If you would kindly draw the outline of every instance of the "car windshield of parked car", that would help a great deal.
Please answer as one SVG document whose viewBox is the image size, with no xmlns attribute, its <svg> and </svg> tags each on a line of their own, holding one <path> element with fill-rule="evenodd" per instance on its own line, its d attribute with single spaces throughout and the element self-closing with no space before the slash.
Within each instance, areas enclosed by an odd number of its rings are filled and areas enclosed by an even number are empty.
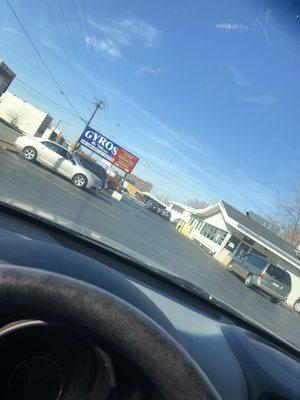
<svg viewBox="0 0 300 400">
<path fill-rule="evenodd" d="M 107 247 L 157 273 L 157 280 L 164 274 L 194 293 L 273 334 L 282 341 L 300 349 L 299 323 L 300 297 L 300 171 L 299 110 L 300 72 L 300 2 L 293 0 L 188 0 L 143 1 L 79 0 L 3 0 L 0 7 L 0 201 L 73 231 L 74 235 L 85 235 L 100 248 Z M 266 280 L 256 278 L 261 271 Z"/>
<path fill-rule="evenodd" d="M 249 254 L 242 256 L 243 261 L 245 261 L 258 268 L 264 268 L 268 263 L 268 261 L 264 258 L 260 256 L 256 255 Z"/>
</svg>

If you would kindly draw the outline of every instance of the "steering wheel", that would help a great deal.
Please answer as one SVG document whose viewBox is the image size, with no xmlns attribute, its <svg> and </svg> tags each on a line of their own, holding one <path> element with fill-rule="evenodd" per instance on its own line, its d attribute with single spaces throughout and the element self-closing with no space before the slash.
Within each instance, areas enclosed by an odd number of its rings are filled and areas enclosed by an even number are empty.
<svg viewBox="0 0 300 400">
<path fill-rule="evenodd" d="M 2 310 L 9 311 L 20 314 L 24 318 L 35 318 L 75 328 L 87 335 L 118 349 L 120 354 L 133 362 L 154 384 L 165 398 L 169 400 L 178 400 L 187 399 L 191 400 L 220 399 L 218 394 L 204 373 L 182 347 L 165 331 L 156 323 L 140 311 L 111 293 L 81 281 L 54 273 L 23 267 L 18 267 L 6 264 L 0 264 L 0 302 Z"/>
</svg>

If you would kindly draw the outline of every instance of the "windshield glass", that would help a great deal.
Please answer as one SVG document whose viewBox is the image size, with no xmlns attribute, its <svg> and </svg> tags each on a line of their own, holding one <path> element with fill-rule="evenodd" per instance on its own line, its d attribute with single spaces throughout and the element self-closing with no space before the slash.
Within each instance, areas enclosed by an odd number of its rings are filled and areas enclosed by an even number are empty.
<svg viewBox="0 0 300 400">
<path fill-rule="evenodd" d="M 229 0 L 225 2 L 214 0 L 113 2 L 109 0 L 37 1 L 4 0 L 0 6 L 0 200 L 53 221 L 91 239 L 137 260 L 158 273 L 167 272 L 191 289 L 261 327 L 300 349 L 298 304 L 300 300 L 300 193 L 299 169 L 300 7 L 297 1 L 263 0 Z M 239 258 L 245 255 L 253 265 L 262 268 L 268 263 L 282 266 L 287 272 L 279 272 L 290 288 L 281 293 L 278 288 L 273 292 L 255 287 L 257 282 L 247 275 L 251 272 Z"/>
<path fill-rule="evenodd" d="M 246 255 L 242 257 L 244 261 L 245 261 L 258 268 L 263 268 L 267 265 L 268 261 L 264 258 L 257 255 Z"/>
</svg>

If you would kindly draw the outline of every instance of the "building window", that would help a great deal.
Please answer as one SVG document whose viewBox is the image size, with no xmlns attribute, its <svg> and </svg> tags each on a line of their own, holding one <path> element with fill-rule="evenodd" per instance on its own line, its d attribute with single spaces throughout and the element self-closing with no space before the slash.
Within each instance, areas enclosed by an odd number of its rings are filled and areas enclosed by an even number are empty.
<svg viewBox="0 0 300 400">
<path fill-rule="evenodd" d="M 249 252 L 251 248 L 249 245 L 243 242 L 241 242 L 240 246 L 238 248 L 235 253 L 235 256 L 239 256 L 241 257 Z"/>
<path fill-rule="evenodd" d="M 230 240 L 227 243 L 225 247 L 225 249 L 233 253 L 236 249 L 240 243 L 241 241 L 241 240 L 234 236 L 231 236 Z"/>
<path fill-rule="evenodd" d="M 215 243 L 216 243 L 219 245 L 221 245 L 225 238 L 227 234 L 227 232 L 222 230 L 207 223 L 204 223 L 200 231 L 200 232 L 202 235 Z"/>
<path fill-rule="evenodd" d="M 251 246 L 253 246 L 255 242 L 251 239 L 245 236 L 243 240 L 245 242 Z"/>
</svg>

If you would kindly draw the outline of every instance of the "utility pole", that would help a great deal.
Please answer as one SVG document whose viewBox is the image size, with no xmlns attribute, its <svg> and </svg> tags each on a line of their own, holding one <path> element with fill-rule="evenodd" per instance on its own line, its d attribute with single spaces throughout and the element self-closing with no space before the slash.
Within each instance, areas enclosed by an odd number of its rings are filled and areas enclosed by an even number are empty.
<svg viewBox="0 0 300 400">
<path fill-rule="evenodd" d="M 57 124 L 53 130 L 55 133 L 56 128 L 57 129 L 59 125 L 62 121 L 63 120 L 59 120 Z"/>
<path fill-rule="evenodd" d="M 95 103 L 96 106 L 90 118 L 84 128 L 81 134 L 83 133 L 90 124 L 93 119 L 95 115 L 98 110 L 99 109 L 103 109 L 105 106 L 104 102 L 101 100 Z M 80 149 L 79 148 L 81 144 L 79 142 L 81 135 L 80 136 L 77 141 L 75 145 L 74 150 Z"/>
</svg>

